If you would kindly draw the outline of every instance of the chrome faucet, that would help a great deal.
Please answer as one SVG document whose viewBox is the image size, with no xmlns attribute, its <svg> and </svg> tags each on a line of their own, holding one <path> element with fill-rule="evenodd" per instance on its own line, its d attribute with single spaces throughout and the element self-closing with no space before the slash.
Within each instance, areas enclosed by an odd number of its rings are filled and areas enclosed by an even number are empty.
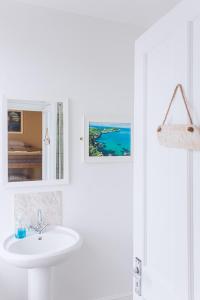
<svg viewBox="0 0 200 300">
<path fill-rule="evenodd" d="M 30 229 L 31 229 L 40 234 L 42 234 L 43 231 L 48 225 L 49 224 L 43 225 L 43 219 L 42 210 L 40 209 L 38 209 L 37 214 L 37 222 L 36 226 L 30 225 Z"/>
<path fill-rule="evenodd" d="M 43 218 L 41 209 L 38 209 L 37 214 L 37 226 L 40 227 L 41 227 L 43 222 Z"/>
</svg>

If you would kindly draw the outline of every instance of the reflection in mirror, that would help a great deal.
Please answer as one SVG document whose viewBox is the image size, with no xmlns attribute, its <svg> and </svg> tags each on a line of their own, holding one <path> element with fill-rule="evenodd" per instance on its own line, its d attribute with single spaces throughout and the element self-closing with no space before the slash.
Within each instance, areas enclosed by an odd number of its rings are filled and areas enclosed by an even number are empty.
<svg viewBox="0 0 200 300">
<path fill-rule="evenodd" d="M 41 180 L 42 178 L 42 112 L 29 111 L 25 111 L 9 110 L 8 113 L 8 182 Z"/>
<path fill-rule="evenodd" d="M 42 102 L 19 102 L 9 99 L 7 112 L 8 126 L 8 182 L 36 181 L 58 179 L 64 179 L 64 115 L 64 106 L 63 102 L 52 103 Z"/>
<path fill-rule="evenodd" d="M 63 179 L 64 175 L 64 152 L 63 133 L 63 103 L 59 102 L 58 104 L 57 102 L 57 126 L 56 143 L 57 141 L 56 150 L 56 179 Z"/>
</svg>

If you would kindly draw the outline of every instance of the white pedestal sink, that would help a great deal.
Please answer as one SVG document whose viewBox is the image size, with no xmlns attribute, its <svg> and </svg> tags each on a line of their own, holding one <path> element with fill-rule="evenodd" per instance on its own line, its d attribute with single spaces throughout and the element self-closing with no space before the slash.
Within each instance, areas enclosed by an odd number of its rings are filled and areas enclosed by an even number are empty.
<svg viewBox="0 0 200 300">
<path fill-rule="evenodd" d="M 80 235 L 78 233 L 71 229 L 60 226 L 48 226 L 44 232 L 40 235 L 37 233 L 23 239 L 16 239 L 14 235 L 11 235 L 2 242 L 0 253 L 3 259 L 9 263 L 20 268 L 24 268 L 28 269 L 28 300 L 52 300 L 51 285 L 51 278 L 52 266 L 53 266 L 67 259 L 73 251 L 77 250 L 81 246 L 82 242 Z"/>
</svg>

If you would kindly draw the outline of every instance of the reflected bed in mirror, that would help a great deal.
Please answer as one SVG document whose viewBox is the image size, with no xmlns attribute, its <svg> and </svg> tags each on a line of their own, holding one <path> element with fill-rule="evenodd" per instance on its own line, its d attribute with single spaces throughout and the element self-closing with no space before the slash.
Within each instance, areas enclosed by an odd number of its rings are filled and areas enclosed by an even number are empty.
<svg viewBox="0 0 200 300">
<path fill-rule="evenodd" d="M 68 158 L 67 154 L 68 146 L 68 130 L 67 126 L 68 116 L 68 107 L 67 102 L 62 101 L 56 102 L 12 100 L 9 99 L 4 102 L 3 108 L 5 133 L 7 142 L 3 148 L 4 150 L 6 147 L 5 160 L 6 168 L 5 181 L 10 185 L 33 183 L 68 183 Z"/>
</svg>

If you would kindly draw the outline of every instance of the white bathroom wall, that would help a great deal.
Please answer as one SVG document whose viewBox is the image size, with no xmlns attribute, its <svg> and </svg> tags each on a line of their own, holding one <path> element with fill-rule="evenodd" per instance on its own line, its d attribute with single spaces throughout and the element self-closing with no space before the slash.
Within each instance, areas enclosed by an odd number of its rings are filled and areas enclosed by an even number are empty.
<svg viewBox="0 0 200 300">
<path fill-rule="evenodd" d="M 49 98 L 63 99 L 70 98 L 70 185 L 59 188 L 64 192 L 64 225 L 74 228 L 81 233 L 84 239 L 84 246 L 70 261 L 56 268 L 55 272 L 54 291 L 56 300 L 90 300 L 120 298 L 120 300 L 131 299 L 132 281 L 131 271 L 132 261 L 132 163 L 96 164 L 86 164 L 81 162 L 81 149 L 79 140 L 81 128 L 82 114 L 126 114 L 130 116 L 132 110 L 131 103 L 133 91 L 133 63 L 134 33 L 132 29 L 127 26 L 101 20 L 73 15 L 60 12 L 7 1 L 1 1 L 0 6 L 0 96 L 5 95 L 10 97 L 43 99 Z M 27 284 L 26 271 L 12 268 L 0 259 L 0 299 L 7 300 L 27 300 L 26 295 Z M 17 192 L 34 191 L 57 190 L 58 187 L 6 190 L 2 186 L 0 190 L 0 233 L 1 239 L 9 231 L 13 231 L 13 195 Z"/>
</svg>

